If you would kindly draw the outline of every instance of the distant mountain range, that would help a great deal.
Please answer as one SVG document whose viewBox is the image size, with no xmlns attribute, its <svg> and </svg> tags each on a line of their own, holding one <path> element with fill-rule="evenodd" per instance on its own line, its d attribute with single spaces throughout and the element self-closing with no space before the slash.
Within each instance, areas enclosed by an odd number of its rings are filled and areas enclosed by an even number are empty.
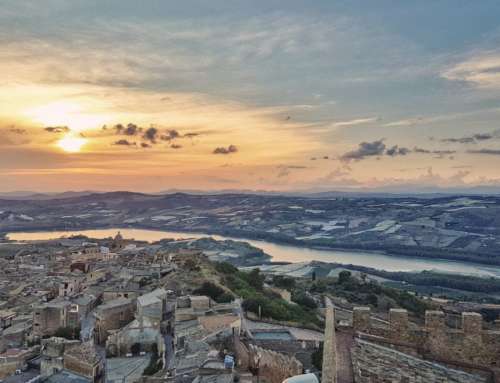
<svg viewBox="0 0 500 383">
<path fill-rule="evenodd" d="M 335 190 L 321 190 L 315 189 L 291 191 L 269 191 L 263 190 L 241 189 L 202 190 L 192 189 L 168 189 L 153 193 L 143 193 L 137 192 L 137 194 L 148 195 L 167 195 L 180 193 L 194 195 L 248 194 L 256 195 L 300 197 L 318 198 L 359 197 L 382 198 L 407 197 L 426 198 L 435 198 L 444 196 L 465 195 L 500 195 L 500 188 L 496 186 L 486 186 L 446 188 L 440 188 L 427 186 L 415 187 L 410 191 L 405 187 L 398 186 L 379 188 L 349 189 Z M 104 191 L 85 190 L 83 191 L 73 191 L 40 193 L 31 191 L 22 191 L 0 192 L 0 199 L 23 200 L 40 200 L 63 199 L 84 196 L 94 194 L 102 194 L 109 193 Z"/>
</svg>

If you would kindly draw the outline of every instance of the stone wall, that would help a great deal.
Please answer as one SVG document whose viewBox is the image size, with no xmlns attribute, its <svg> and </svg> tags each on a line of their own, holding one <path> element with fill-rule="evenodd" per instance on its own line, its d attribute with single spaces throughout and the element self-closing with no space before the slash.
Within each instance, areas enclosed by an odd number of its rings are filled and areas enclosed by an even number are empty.
<svg viewBox="0 0 500 383">
<path fill-rule="evenodd" d="M 234 343 L 238 366 L 243 369 L 248 369 L 257 373 L 257 370 L 261 380 L 271 383 L 281 383 L 286 379 L 292 376 L 298 375 L 303 373 L 303 366 L 296 358 L 284 355 L 274 351 L 268 350 L 253 344 L 247 342 L 243 342 L 239 337 L 235 337 Z"/>
<path fill-rule="evenodd" d="M 335 325 L 335 315 L 333 306 L 330 300 L 327 298 L 326 302 L 325 323 L 325 335 L 323 349 L 323 356 L 322 383 L 337 383 L 337 371 Z"/>
<path fill-rule="evenodd" d="M 486 378 L 479 376 L 452 369 L 399 352 L 392 349 L 361 340 L 357 339 L 355 345 L 352 350 L 352 358 L 354 370 L 355 383 L 412 383 L 416 382 L 435 383 L 487 383 Z"/>
<path fill-rule="evenodd" d="M 419 356 L 442 363 L 460 366 L 468 370 L 489 370 L 491 374 L 495 376 L 495 382 L 500 382 L 500 330 L 483 330 L 483 323 L 481 315 L 477 313 L 466 312 L 462 314 L 461 329 L 454 329 L 447 327 L 445 315 L 442 311 L 427 311 L 425 315 L 425 327 L 418 327 L 408 322 L 408 313 L 401 309 L 391 309 L 389 315 L 389 323 L 387 328 L 372 328 L 369 318 L 370 313 L 369 308 L 354 308 L 353 315 L 353 326 L 355 331 L 378 336 L 381 343 L 389 344 L 401 351 Z"/>
</svg>

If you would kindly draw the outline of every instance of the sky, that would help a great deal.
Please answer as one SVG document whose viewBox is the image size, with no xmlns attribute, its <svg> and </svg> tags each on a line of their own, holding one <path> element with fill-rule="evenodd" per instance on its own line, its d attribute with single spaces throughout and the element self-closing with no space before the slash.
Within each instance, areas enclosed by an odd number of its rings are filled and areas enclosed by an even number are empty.
<svg viewBox="0 0 500 383">
<path fill-rule="evenodd" d="M 0 192 L 23 190 L 46 192 L 77 190 L 157 192 L 170 189 L 308 191 L 343 190 L 434 190 L 483 187 L 500 188 L 500 1 L 494 0 L 347 1 L 331 0 L 193 0 L 177 1 L 155 0 L 0 0 Z"/>
</svg>

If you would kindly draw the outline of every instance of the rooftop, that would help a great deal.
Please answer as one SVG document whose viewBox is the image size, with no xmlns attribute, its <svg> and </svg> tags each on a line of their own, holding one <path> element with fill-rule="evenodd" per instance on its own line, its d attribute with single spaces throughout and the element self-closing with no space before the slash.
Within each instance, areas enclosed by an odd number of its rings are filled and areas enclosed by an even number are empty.
<svg viewBox="0 0 500 383">
<path fill-rule="evenodd" d="M 83 362 L 93 365 L 99 363 L 101 359 L 101 357 L 97 352 L 94 346 L 91 342 L 86 342 L 78 346 L 71 348 L 65 352 L 65 356 L 71 356 L 78 359 Z"/>
<path fill-rule="evenodd" d="M 78 375 L 66 370 L 62 370 L 57 373 L 47 378 L 44 382 L 45 383 L 91 383 L 91 380 L 85 377 Z"/>
</svg>

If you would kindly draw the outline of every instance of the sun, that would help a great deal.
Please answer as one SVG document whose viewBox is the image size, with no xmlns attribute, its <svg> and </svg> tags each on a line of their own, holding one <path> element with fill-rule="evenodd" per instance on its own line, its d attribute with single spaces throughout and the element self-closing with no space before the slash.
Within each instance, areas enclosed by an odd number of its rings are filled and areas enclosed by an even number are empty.
<svg viewBox="0 0 500 383">
<path fill-rule="evenodd" d="M 34 121 L 45 126 L 66 126 L 70 127 L 72 131 L 80 132 L 88 129 L 92 129 L 103 125 L 109 118 L 109 116 L 93 113 L 88 111 L 89 106 L 83 103 L 72 102 L 68 101 L 58 101 L 33 108 L 26 111 L 26 115 Z"/>
<path fill-rule="evenodd" d="M 59 147 L 66 152 L 72 153 L 76 153 L 81 151 L 82 147 L 86 144 L 87 140 L 87 139 L 81 137 L 69 136 L 69 135 L 64 137 L 57 142 L 57 146 Z"/>
</svg>

